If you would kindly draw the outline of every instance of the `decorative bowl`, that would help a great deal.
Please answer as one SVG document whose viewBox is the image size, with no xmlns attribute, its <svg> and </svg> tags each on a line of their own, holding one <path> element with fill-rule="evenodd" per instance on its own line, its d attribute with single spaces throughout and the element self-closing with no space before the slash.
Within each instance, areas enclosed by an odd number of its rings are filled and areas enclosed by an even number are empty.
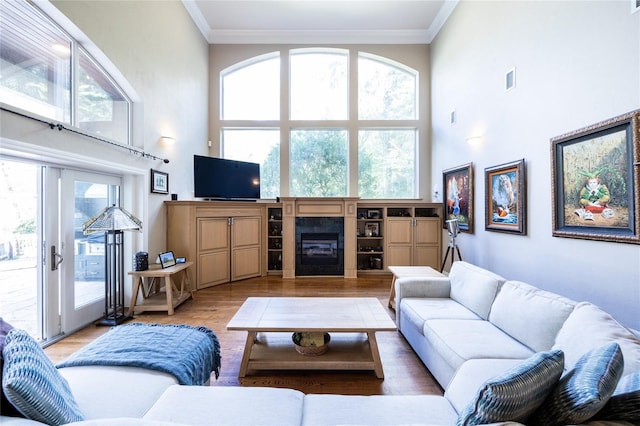
<svg viewBox="0 0 640 426">
<path fill-rule="evenodd" d="M 293 332 L 292 339 L 296 351 L 301 354 L 307 356 L 316 356 L 321 355 L 327 352 L 330 339 L 330 334 L 326 332 Z"/>
</svg>

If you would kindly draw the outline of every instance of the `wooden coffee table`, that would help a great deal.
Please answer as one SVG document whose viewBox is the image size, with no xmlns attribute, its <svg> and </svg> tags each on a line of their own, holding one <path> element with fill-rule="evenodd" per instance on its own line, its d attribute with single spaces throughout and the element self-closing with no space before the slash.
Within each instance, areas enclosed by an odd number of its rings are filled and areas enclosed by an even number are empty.
<svg viewBox="0 0 640 426">
<path fill-rule="evenodd" d="M 379 331 L 393 331 L 397 329 L 388 312 L 376 298 L 275 297 L 249 297 L 227 325 L 227 330 L 241 330 L 248 333 L 238 377 L 245 377 L 248 370 L 374 370 L 378 379 L 384 376 L 375 333 Z M 328 352 L 318 356 L 305 356 L 296 352 L 292 339 L 292 332 L 329 332 L 331 336 Z"/>
</svg>

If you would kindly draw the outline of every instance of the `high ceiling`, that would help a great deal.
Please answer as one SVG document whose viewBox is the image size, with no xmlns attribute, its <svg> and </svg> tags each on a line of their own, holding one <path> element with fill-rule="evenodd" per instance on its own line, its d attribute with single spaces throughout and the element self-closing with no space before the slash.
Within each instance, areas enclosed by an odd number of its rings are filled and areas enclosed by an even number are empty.
<svg viewBox="0 0 640 426">
<path fill-rule="evenodd" d="M 271 43 L 290 44 L 325 43 L 375 44 L 410 44 L 431 42 L 457 4 L 457 0 L 254 0 L 182 0 L 192 18 L 210 44 L 232 44 L 236 43 L 257 44 Z"/>
</svg>

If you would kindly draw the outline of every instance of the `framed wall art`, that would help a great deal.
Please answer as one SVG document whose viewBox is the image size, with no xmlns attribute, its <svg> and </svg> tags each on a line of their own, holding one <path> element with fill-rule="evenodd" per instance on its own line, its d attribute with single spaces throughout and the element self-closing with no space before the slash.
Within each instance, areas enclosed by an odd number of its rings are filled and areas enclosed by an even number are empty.
<svg viewBox="0 0 640 426">
<path fill-rule="evenodd" d="M 526 183 L 525 160 L 520 160 L 492 167 L 485 168 L 485 186 L 486 190 L 485 205 L 485 230 L 526 235 Z"/>
<path fill-rule="evenodd" d="M 169 190 L 169 177 L 168 173 L 161 172 L 153 169 L 151 169 L 151 192 L 153 193 L 168 194 Z"/>
<path fill-rule="evenodd" d="M 445 216 L 442 224 L 446 224 L 446 220 L 457 219 L 460 231 L 462 232 L 473 233 L 473 168 L 472 162 L 464 165 L 449 169 L 443 171 L 444 208 Z"/>
<path fill-rule="evenodd" d="M 640 244 L 640 210 L 640 109 L 551 139 L 553 218 L 553 236 Z"/>
</svg>

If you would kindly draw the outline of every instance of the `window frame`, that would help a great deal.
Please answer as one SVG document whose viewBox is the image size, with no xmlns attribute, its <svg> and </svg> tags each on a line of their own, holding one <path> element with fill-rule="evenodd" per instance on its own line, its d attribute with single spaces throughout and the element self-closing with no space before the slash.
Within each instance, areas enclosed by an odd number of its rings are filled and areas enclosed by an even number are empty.
<svg viewBox="0 0 640 426">
<path fill-rule="evenodd" d="M 61 33 L 70 40 L 70 50 L 67 62 L 70 69 L 69 78 L 69 96 L 68 105 L 64 104 L 64 108 L 69 108 L 69 119 L 60 120 L 53 118 L 51 119 L 69 126 L 80 133 L 101 139 L 107 139 L 113 143 L 128 146 L 133 145 L 133 127 L 134 103 L 138 98 L 137 94 L 106 56 L 83 34 L 69 20 L 65 15 L 48 2 L 42 2 L 37 4 L 24 0 L 22 2 L 28 7 L 53 29 Z M 78 122 L 78 101 L 79 95 L 78 91 L 79 65 L 81 52 L 104 78 L 112 84 L 114 88 L 123 98 L 127 104 L 126 123 L 126 141 L 121 141 L 104 137 L 103 135 L 81 128 Z M 16 111 L 26 116 L 38 119 L 46 118 L 33 111 L 5 103 L 0 103 L 5 108 Z M 25 25 L 42 25 L 41 21 L 35 22 L 28 21 Z M 58 108 L 59 104 L 52 107 Z"/>
<path fill-rule="evenodd" d="M 281 65 L 281 119 L 266 121 L 244 120 L 222 120 L 219 110 L 221 106 L 219 102 L 212 102 L 212 126 L 214 138 L 210 147 L 209 154 L 213 156 L 222 156 L 223 151 L 221 145 L 221 132 L 226 128 L 254 128 L 274 127 L 279 128 L 281 137 L 280 152 L 280 196 L 291 196 L 289 163 L 290 159 L 289 136 L 291 129 L 309 128 L 324 129 L 347 128 L 349 134 L 347 197 L 358 196 L 358 148 L 359 130 L 372 129 L 411 129 L 416 131 L 415 162 L 415 192 L 412 197 L 386 199 L 392 201 L 425 200 L 430 186 L 430 172 L 428 168 L 430 153 L 428 137 L 428 116 L 423 113 L 429 109 L 427 93 L 419 93 L 420 80 L 428 74 L 428 53 L 418 46 L 405 46 L 406 51 L 385 45 L 312 47 L 301 47 L 307 50 L 344 49 L 349 51 L 348 104 L 349 117 L 345 120 L 294 120 L 290 119 L 289 90 L 289 53 L 295 49 L 301 49 L 300 45 L 280 45 L 275 47 L 280 53 Z M 416 118 L 409 120 L 362 120 L 358 118 L 358 82 L 357 75 L 359 54 L 402 69 L 413 70 L 416 74 Z M 221 89 L 220 85 L 215 85 L 221 71 L 231 69 L 235 62 L 247 66 L 253 58 L 260 58 L 262 52 L 274 52 L 274 46 L 247 45 L 235 46 L 214 46 L 212 50 L 212 76 L 214 99 L 219 98 Z M 384 201 L 384 198 L 376 198 L 375 201 Z"/>
</svg>

